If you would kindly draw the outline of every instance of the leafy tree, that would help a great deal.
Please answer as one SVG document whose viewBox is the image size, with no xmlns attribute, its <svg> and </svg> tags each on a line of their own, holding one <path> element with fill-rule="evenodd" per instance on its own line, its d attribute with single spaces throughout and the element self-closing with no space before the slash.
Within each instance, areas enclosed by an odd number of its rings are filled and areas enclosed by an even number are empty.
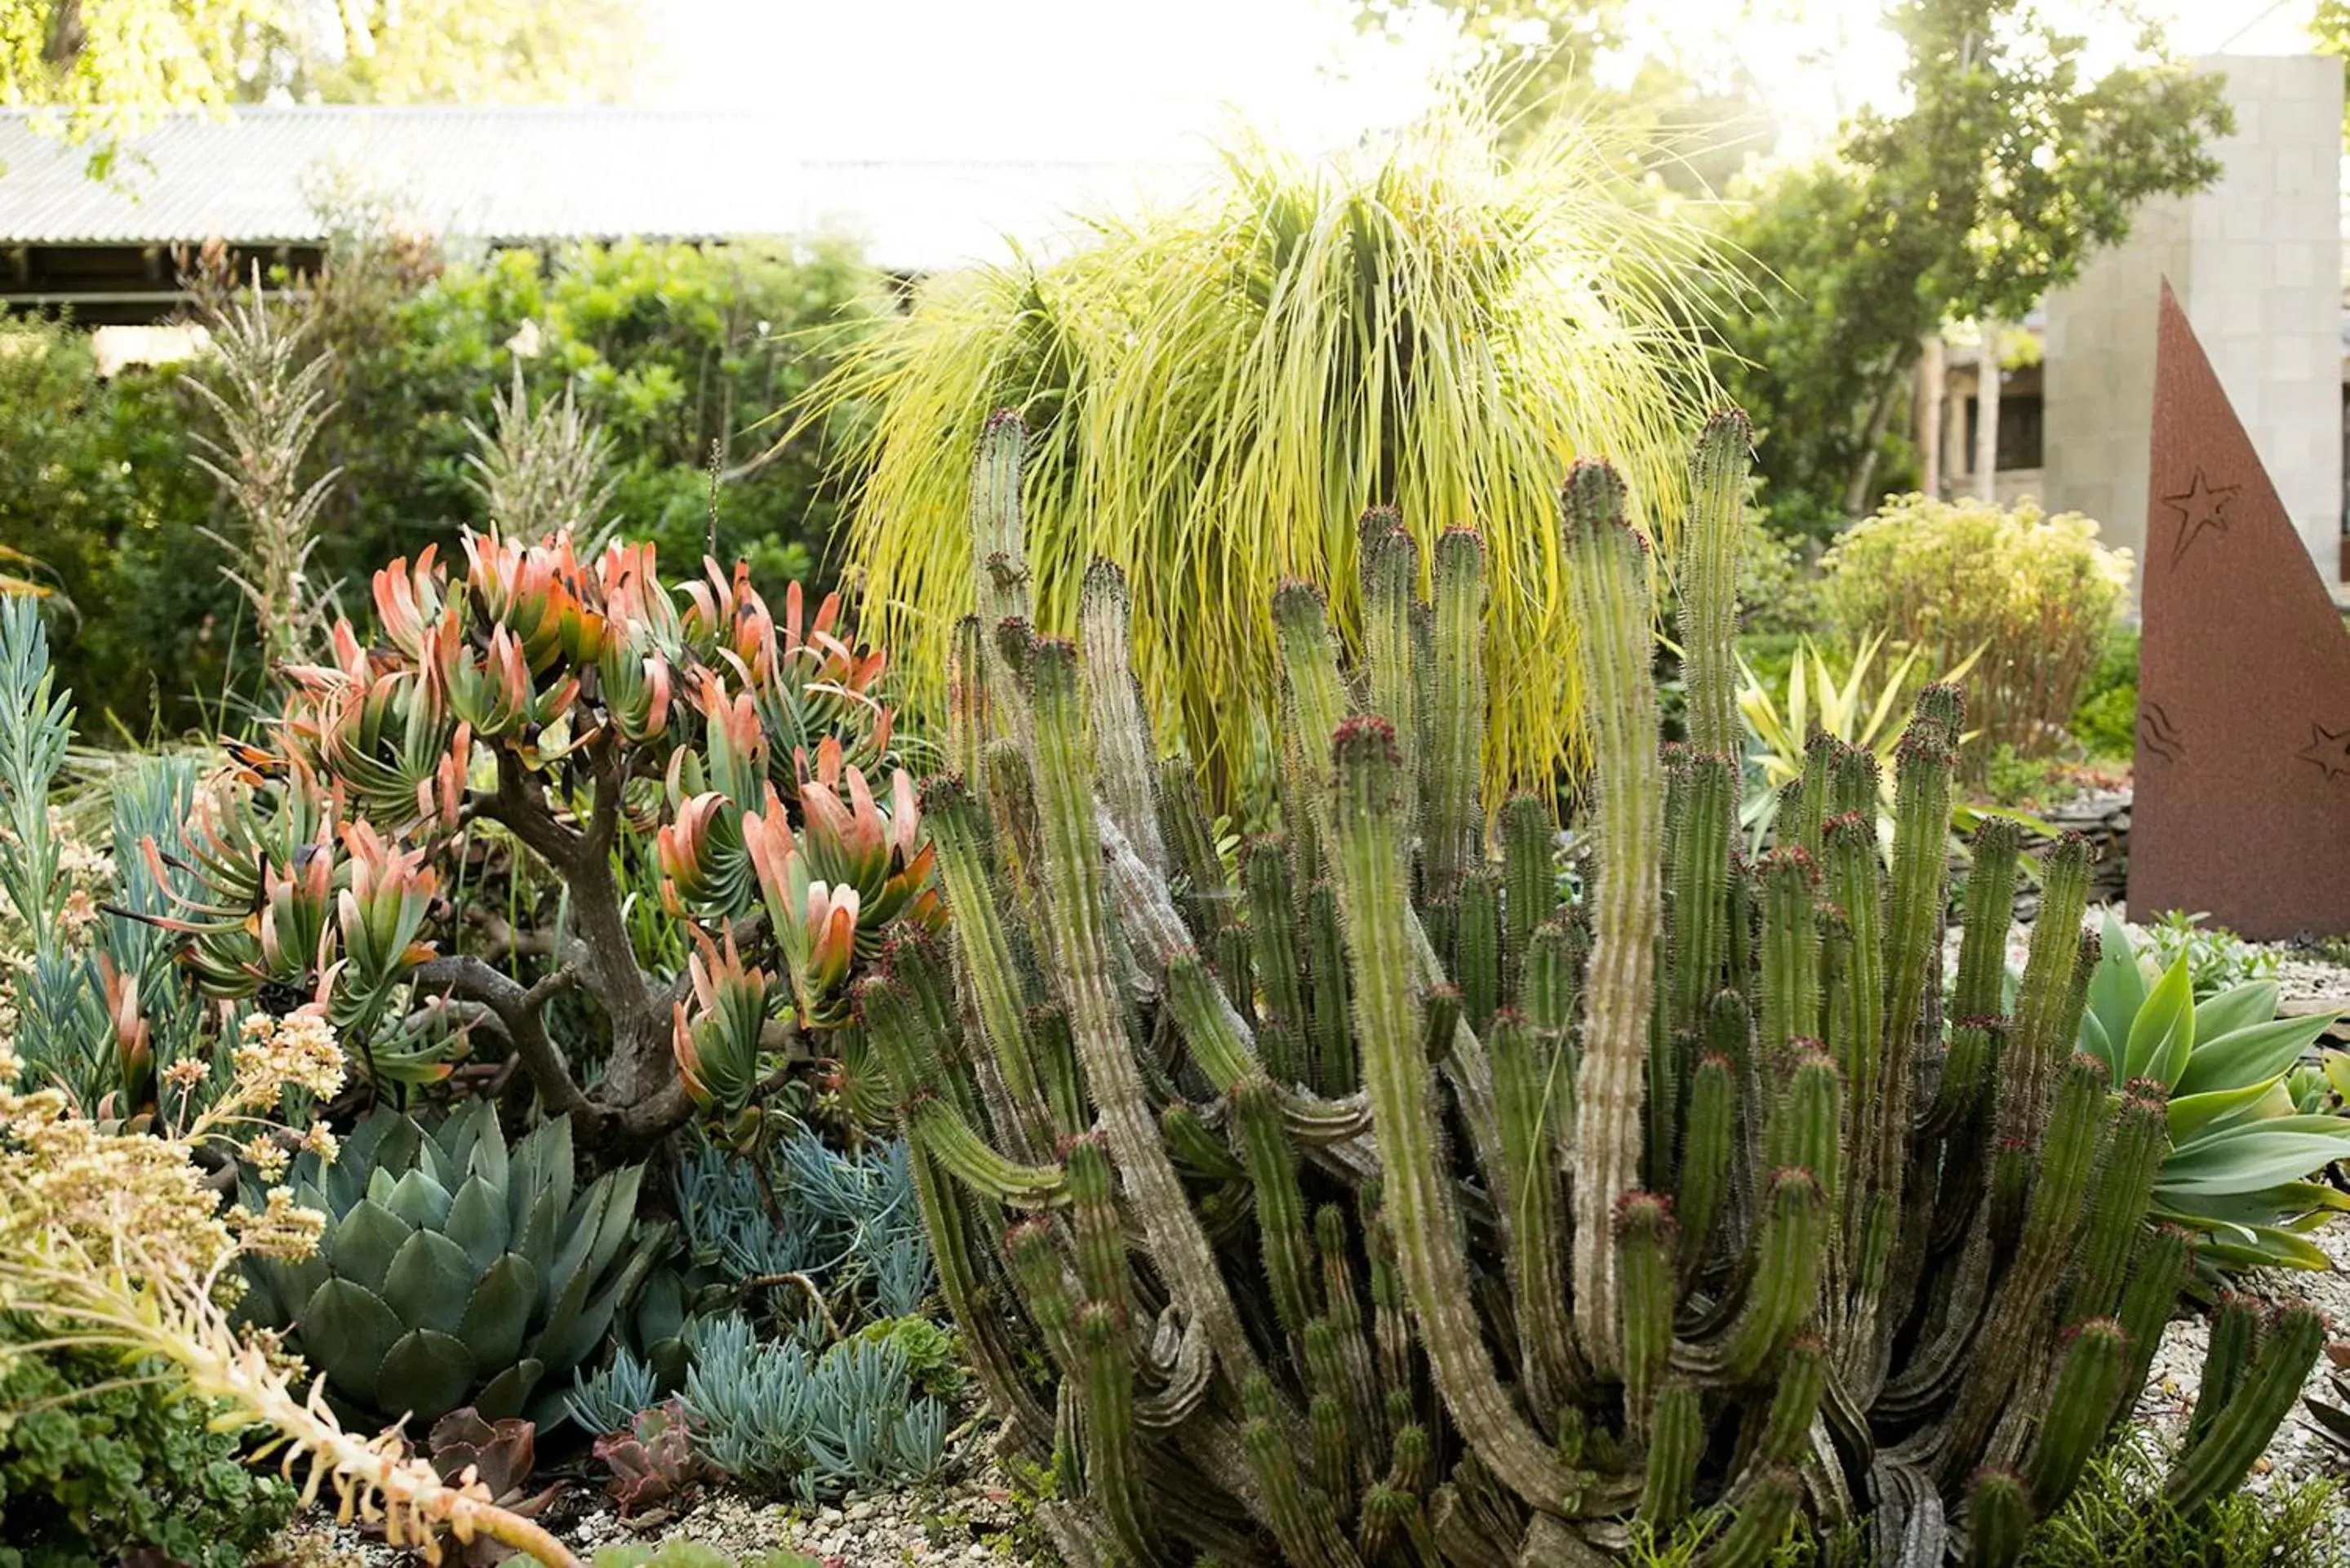
<svg viewBox="0 0 2350 1568">
<path fill-rule="evenodd" d="M 520 102 L 615 99 L 628 83 L 643 52 L 637 0 L 361 0 L 325 6 L 293 0 L 0 0 L 0 105 L 55 109 L 68 135 L 98 143 L 93 172 L 103 172 L 116 139 L 161 111 L 250 102 L 286 93 L 307 102 Z"/>
<path fill-rule="evenodd" d="M 637 0 L 380 0 L 342 8 L 345 23 L 339 49 L 292 52 L 296 65 L 285 85 L 297 99 L 359 103 L 517 103 L 615 100 L 622 96 L 643 57 L 642 16 Z"/>
<path fill-rule="evenodd" d="M 1773 119 L 1752 78 L 1735 58 L 1707 47 L 1711 39 L 1682 26 L 1669 55 L 1635 47 L 1635 7 L 1630 0 L 1357 0 L 1355 16 L 1358 30 L 1400 39 L 1420 20 L 1438 19 L 1452 27 L 1455 68 L 1481 84 L 1504 150 L 1522 151 L 1539 139 L 1547 121 L 1563 113 L 1600 117 L 1617 131 L 1633 162 L 1673 190 L 1700 194 L 1725 187 L 1751 151 L 1767 148 Z"/>
<path fill-rule="evenodd" d="M 2345 61 L 2345 81 L 2350 81 L 2350 0 L 2319 0 L 2308 26 L 2309 34 L 2318 52 L 2340 57 Z M 2350 110 L 2345 110 L 2345 128 L 2350 130 Z"/>
<path fill-rule="evenodd" d="M 2137 39 L 2144 62 L 2085 79 L 2082 38 L 2060 32 L 2031 0 L 1898 0 L 1889 19 L 1908 47 L 1907 112 L 1865 114 L 1850 125 L 1834 159 L 1782 172 L 1760 189 L 1728 236 L 1756 263 L 1757 286 L 1725 325 L 1724 379 L 1760 428 L 1759 463 L 1782 522 L 1806 513 L 1819 521 L 1862 511 L 1924 338 L 1947 321 L 1992 316 L 2013 320 L 2076 274 L 2089 254 L 2125 237 L 2134 211 L 2147 198 L 2205 186 L 2219 173 L 2205 140 L 2232 129 L 2220 80 L 2163 58 L 2159 33 L 2148 27 Z"/>
</svg>

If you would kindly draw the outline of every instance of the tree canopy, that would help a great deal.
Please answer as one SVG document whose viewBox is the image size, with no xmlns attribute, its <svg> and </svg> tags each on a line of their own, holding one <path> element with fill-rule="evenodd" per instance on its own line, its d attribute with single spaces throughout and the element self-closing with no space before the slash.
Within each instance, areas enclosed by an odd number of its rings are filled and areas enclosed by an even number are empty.
<svg viewBox="0 0 2350 1568">
<path fill-rule="evenodd" d="M 620 95 L 642 53 L 637 0 L 356 0 L 326 7 L 293 0 L 0 0 L 0 104 L 55 109 L 68 134 L 106 144 L 159 112 L 286 98 L 299 101 L 411 103 L 607 100 Z"/>
<path fill-rule="evenodd" d="M 1884 432 L 1928 334 L 1954 319 L 2019 318 L 2050 290 L 2071 281 L 2092 253 L 2126 236 L 2133 212 L 2147 198 L 2201 188 L 2220 171 L 2205 142 L 2232 128 L 2220 79 L 2168 60 L 2154 29 L 2138 36 L 2138 60 L 2090 80 L 2083 71 L 2084 38 L 2060 31 L 2031 0 L 1898 0 L 1887 18 L 1908 47 L 1906 112 L 1865 114 L 1851 123 L 1831 161 L 1783 172 L 1759 189 L 1729 235 L 1755 262 L 1758 288 L 1723 330 L 1733 358 L 1723 374 L 1761 427 L 1760 466 L 1783 512 L 1849 513 L 1866 507 Z"/>
<path fill-rule="evenodd" d="M 1749 260 L 1752 286 L 1721 321 L 1721 378 L 1758 424 L 1759 470 L 1781 523 L 1818 528 L 1868 504 L 1887 440 L 1925 337 L 1949 321 L 2020 317 L 2096 251 L 2125 237 L 2134 211 L 2149 197 L 2198 190 L 2219 172 L 2206 142 L 2232 128 L 2220 79 L 2168 59 L 2158 28 L 2141 28 L 2129 63 L 2092 77 L 2085 37 L 2064 32 L 2038 0 L 1888 0 L 1884 20 L 1907 47 L 1900 106 L 1855 116 L 1825 159 L 1782 167 L 1742 187 L 1726 209 L 1725 238 Z M 1589 79 L 1594 61 L 1631 47 L 1630 0 L 1358 0 L 1361 25 L 1397 33 L 1413 15 L 1450 18 L 1466 56 L 1516 108 L 1550 90 L 1574 105 L 1600 99 Z M 1635 84 L 1617 97 L 1685 147 L 1713 141 L 1737 157 L 1752 139 L 1721 134 L 1738 102 L 1736 79 L 1703 61 L 1701 41 L 1669 40 L 1680 57 L 1611 72 Z M 2322 0 L 2319 31 L 2350 54 L 2350 0 Z M 1659 173 L 1690 167 L 1677 156 L 1653 164 Z M 1724 161 L 1699 165 L 1719 185 Z"/>
</svg>

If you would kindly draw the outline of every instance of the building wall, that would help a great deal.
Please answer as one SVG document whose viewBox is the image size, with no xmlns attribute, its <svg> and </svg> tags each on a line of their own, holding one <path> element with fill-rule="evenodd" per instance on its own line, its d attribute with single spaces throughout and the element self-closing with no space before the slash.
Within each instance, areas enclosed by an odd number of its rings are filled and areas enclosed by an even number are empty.
<svg viewBox="0 0 2350 1568">
<path fill-rule="evenodd" d="M 2345 83 L 2339 59 L 2311 56 L 2206 59 L 2199 67 L 2225 73 L 2238 130 L 2215 149 L 2225 168 L 2215 186 L 2192 197 L 2159 200 L 2140 210 L 2128 240 L 2094 258 L 2076 283 L 2048 299 L 2044 364 L 2046 496 L 2050 510 L 2078 510 L 2100 521 L 2106 539 L 2141 552 L 2146 527 L 2157 306 L 2162 279 L 2168 278 L 2323 576 L 2339 589 L 2343 490 L 2340 166 Z"/>
</svg>

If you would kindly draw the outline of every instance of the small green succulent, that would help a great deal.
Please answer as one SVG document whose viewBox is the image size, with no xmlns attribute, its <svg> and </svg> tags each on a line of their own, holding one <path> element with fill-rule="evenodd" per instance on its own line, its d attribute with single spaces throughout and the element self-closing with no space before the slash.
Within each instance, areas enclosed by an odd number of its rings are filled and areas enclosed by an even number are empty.
<svg viewBox="0 0 2350 1568">
<path fill-rule="evenodd" d="M 576 1192 L 570 1124 L 562 1116 L 543 1123 L 509 1151 L 491 1101 L 475 1101 L 428 1130 L 406 1115 L 378 1110 L 358 1125 L 330 1165 L 305 1152 L 290 1177 L 296 1201 L 328 1217 L 317 1253 L 296 1263 L 250 1259 L 246 1314 L 259 1324 L 287 1329 L 287 1344 L 326 1376 L 330 1395 L 368 1419 L 427 1421 L 468 1404 L 488 1419 L 524 1415 L 546 1429 L 562 1419 L 570 1371 L 599 1347 L 620 1305 L 656 1260 L 659 1241 L 635 1226 L 641 1167 L 609 1172 Z"/>
<path fill-rule="evenodd" d="M 2135 1080 L 2152 1080 L 2167 1091 L 2170 1146 L 2154 1188 L 2153 1217 L 2203 1232 L 2199 1258 L 2225 1271 L 2275 1265 L 2323 1271 L 2330 1262 L 2305 1234 L 2336 1210 L 2350 1210 L 2350 1197 L 2317 1179 L 2333 1162 L 2350 1157 L 2350 1118 L 2328 1110 L 2328 1077 L 2350 1078 L 2334 1061 L 2331 1074 L 2305 1073 L 2302 1064 L 2335 1015 L 2278 1017 L 2279 988 L 2268 980 L 2239 984 L 2196 1001 L 2189 951 L 2158 971 L 2137 954 L 2123 926 L 2108 913 L 2080 1028 L 2080 1048 L 2108 1064 L 2116 1091 Z"/>
</svg>

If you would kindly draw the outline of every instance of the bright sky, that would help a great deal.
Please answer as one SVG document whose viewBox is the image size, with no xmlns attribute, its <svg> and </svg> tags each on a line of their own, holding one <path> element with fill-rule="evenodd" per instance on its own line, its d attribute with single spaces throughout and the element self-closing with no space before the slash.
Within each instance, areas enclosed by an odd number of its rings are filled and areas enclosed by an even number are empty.
<svg viewBox="0 0 2350 1568">
<path fill-rule="evenodd" d="M 1356 34 L 1346 0 L 647 0 L 658 58 L 649 64 L 647 102 L 765 110 L 776 116 L 780 155 L 796 158 L 1076 160 L 1124 162 L 1196 159 L 1236 112 L 1272 135 L 1305 147 L 1330 147 L 1412 115 L 1444 50 L 1440 35 L 1395 43 Z M 1882 0 L 1648 0 L 1661 32 L 1721 38 L 1757 79 L 1770 85 L 1783 123 L 1797 146 L 1824 140 L 1839 118 L 1889 84 L 1901 59 L 1898 44 L 1877 26 Z M 2313 0 L 2137 0 L 2140 12 L 2166 20 L 2179 52 L 2278 53 L 2303 49 Z M 2089 30 L 2120 48 L 2127 30 L 2109 19 Z M 2113 9 L 2094 0 L 2044 0 L 2079 13 Z"/>
</svg>

